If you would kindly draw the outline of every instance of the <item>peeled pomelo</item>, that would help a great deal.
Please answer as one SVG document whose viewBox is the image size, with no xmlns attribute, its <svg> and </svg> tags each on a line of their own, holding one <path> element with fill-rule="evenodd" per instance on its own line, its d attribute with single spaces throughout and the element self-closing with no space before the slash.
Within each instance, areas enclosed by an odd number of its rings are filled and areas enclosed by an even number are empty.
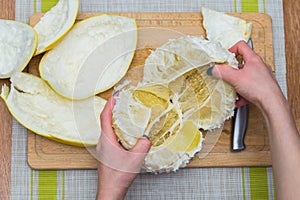
<svg viewBox="0 0 300 200">
<path fill-rule="evenodd" d="M 16 73 L 11 78 L 11 85 L 10 89 L 5 85 L 2 87 L 1 96 L 5 102 L 10 112 L 18 122 L 33 132 L 39 135 L 67 144 L 79 146 L 85 146 L 96 145 L 101 131 L 100 128 L 100 114 L 106 102 L 107 101 L 97 96 L 82 100 L 74 101 L 63 98 L 57 94 L 40 78 L 27 73 Z"/>
<path fill-rule="evenodd" d="M 140 137 L 147 135 L 152 142 L 152 146 L 146 158 L 143 167 L 146 171 L 157 173 L 175 171 L 180 167 L 184 167 L 196 153 L 200 151 L 203 139 L 201 130 L 208 131 L 220 132 L 215 130 L 222 127 L 225 120 L 233 116 L 235 105 L 236 93 L 233 87 L 224 81 L 207 75 L 206 70 L 215 62 L 232 64 L 236 69 L 237 63 L 234 55 L 222 47 L 217 43 L 205 40 L 201 37 L 195 36 L 188 36 L 169 41 L 151 53 L 145 63 L 143 81 L 136 85 L 122 90 L 116 98 L 116 102 L 113 112 L 113 126 L 118 137 L 123 146 L 128 149 L 132 148 Z"/>
<path fill-rule="evenodd" d="M 6 20 L 0 19 L 0 78 L 9 78 L 14 72 L 22 71 L 26 66 L 32 57 L 35 51 L 37 43 L 37 34 L 32 27 L 26 24 L 19 22 L 10 20 Z"/>
<path fill-rule="evenodd" d="M 37 49 L 35 55 L 40 54 L 53 48 L 64 36 L 72 27 L 75 22 L 77 15 L 79 7 L 79 0 L 59 0 L 58 3 L 47 12 L 45 14 L 40 20 L 34 27 L 38 34 L 38 44 Z"/>
<path fill-rule="evenodd" d="M 134 19 L 119 16 L 101 15 L 86 19 L 76 24 L 58 45 L 44 55 L 39 66 L 41 77 L 48 82 L 55 91 L 66 98 L 75 99 L 83 99 L 94 95 L 110 88 L 116 84 L 126 73 L 132 60 L 136 48 L 137 40 L 137 27 Z"/>
</svg>

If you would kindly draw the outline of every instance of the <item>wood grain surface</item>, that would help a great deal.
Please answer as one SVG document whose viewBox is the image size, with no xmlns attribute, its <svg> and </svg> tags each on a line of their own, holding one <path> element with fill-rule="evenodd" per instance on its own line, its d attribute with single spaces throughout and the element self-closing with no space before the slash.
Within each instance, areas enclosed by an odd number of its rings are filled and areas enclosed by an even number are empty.
<svg viewBox="0 0 300 200">
<path fill-rule="evenodd" d="M 0 199 L 3 200 L 10 199 L 10 195 L 11 161 L 11 154 L 12 136 L 11 138 L 12 130 L 12 118 L 6 107 L 6 106 L 2 99 L 0 99 Z M 11 20 L 15 19 L 15 0 L 0 0 L 0 19 L 11 19 Z M 0 89 L 3 84 L 7 84 L 10 82 L 7 80 L 0 80 Z"/>
<path fill-rule="evenodd" d="M 284 16 L 285 38 L 286 62 L 287 78 L 288 100 L 291 107 L 297 123 L 298 130 L 300 130 L 300 88 L 299 90 L 300 82 L 299 84 L 300 71 L 300 16 L 299 18 L 300 2 L 298 1 L 288 0 L 284 0 L 283 2 Z"/>
<path fill-rule="evenodd" d="M 270 152 L 268 135 L 262 114 L 255 106 L 250 105 L 249 121 L 245 139 L 246 150 L 236 153 L 231 152 L 232 120 L 227 120 L 222 131 L 214 135 L 208 134 L 204 142 L 202 150 L 198 155 L 202 157 L 200 160 L 196 154 L 187 167 L 191 167 L 252 166 L 271 166 Z M 129 16 L 136 19 L 138 27 L 138 47 L 129 71 L 126 76 L 136 71 L 138 67 L 143 65 L 151 50 L 156 48 L 167 42 L 168 39 L 177 38 L 186 35 L 204 35 L 205 31 L 202 26 L 202 17 L 200 13 L 115 13 L 113 14 Z M 96 168 L 97 164 L 95 159 L 91 154 L 94 150 L 93 148 L 85 149 L 57 143 L 28 132 L 28 162 L 31 167 L 37 169 L 78 169 L 86 168 L 91 169 Z M 269 16 L 265 14 L 251 13 L 242 13 L 244 14 L 231 13 L 231 14 L 252 22 L 253 26 L 251 38 L 254 44 L 254 49 L 274 70 L 271 20 Z M 41 56 L 32 59 L 29 65 L 29 72 L 38 75 L 38 66 Z M 81 20 L 96 15 L 100 13 L 80 13 L 77 20 Z M 34 14 L 29 21 L 32 26 L 39 21 L 41 14 Z M 128 79 L 136 81 L 137 77 L 142 77 L 143 71 L 137 71 L 131 78 L 125 77 L 124 80 Z M 112 89 L 99 95 L 105 98 L 111 97 Z"/>
</svg>

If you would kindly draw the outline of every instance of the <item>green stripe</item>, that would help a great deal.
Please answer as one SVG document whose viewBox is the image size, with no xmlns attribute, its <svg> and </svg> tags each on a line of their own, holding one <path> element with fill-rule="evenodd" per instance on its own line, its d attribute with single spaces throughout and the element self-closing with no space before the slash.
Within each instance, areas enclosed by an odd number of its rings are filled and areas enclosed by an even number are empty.
<svg viewBox="0 0 300 200">
<path fill-rule="evenodd" d="M 34 0 L 34 13 L 38 12 L 37 11 L 37 5 L 36 0 Z"/>
<path fill-rule="evenodd" d="M 246 194 L 245 179 L 245 171 L 243 167 L 242 169 L 242 180 L 243 194 L 243 199 L 245 200 L 246 198 Z"/>
<path fill-rule="evenodd" d="M 30 173 L 30 200 L 34 199 L 33 198 L 33 183 L 34 185 L 33 180 L 33 170 L 31 170 Z"/>
<path fill-rule="evenodd" d="M 53 200 L 57 199 L 57 171 L 39 171 L 38 178 L 38 199 L 53 199 Z"/>
<path fill-rule="evenodd" d="M 264 13 L 266 13 L 266 2 L 267 1 L 263 0 L 264 9 Z"/>
<path fill-rule="evenodd" d="M 258 0 L 242 0 L 241 3 L 242 12 L 257 12 L 259 11 Z"/>
<path fill-rule="evenodd" d="M 62 173 L 62 184 L 61 182 L 62 186 L 62 200 L 66 199 L 65 198 L 65 174 L 63 170 Z"/>
<path fill-rule="evenodd" d="M 265 168 L 249 168 L 250 187 L 251 199 L 252 200 L 258 200 L 265 199 L 269 199 L 268 190 L 268 178 L 267 169 Z"/>
<path fill-rule="evenodd" d="M 57 4 L 58 0 L 41 0 L 41 10 L 42 12 L 46 12 L 50 10 L 51 8 Z"/>
<path fill-rule="evenodd" d="M 234 12 L 237 12 L 237 0 L 234 0 Z"/>
</svg>

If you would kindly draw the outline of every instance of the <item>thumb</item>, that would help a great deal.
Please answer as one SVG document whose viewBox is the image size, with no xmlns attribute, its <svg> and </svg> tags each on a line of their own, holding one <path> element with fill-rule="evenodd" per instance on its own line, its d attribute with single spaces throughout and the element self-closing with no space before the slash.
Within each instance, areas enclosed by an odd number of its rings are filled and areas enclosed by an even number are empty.
<svg viewBox="0 0 300 200">
<path fill-rule="evenodd" d="M 236 81 L 238 70 L 228 65 L 222 64 L 224 65 L 215 65 L 212 69 L 212 76 L 223 79 L 224 80 L 233 85 L 234 82 Z"/>
<path fill-rule="evenodd" d="M 146 153 L 150 150 L 151 146 L 151 141 L 148 139 L 144 137 L 140 137 L 142 138 L 139 138 L 137 142 L 133 148 L 129 150 L 131 151 L 129 152 L 140 153 Z"/>
</svg>

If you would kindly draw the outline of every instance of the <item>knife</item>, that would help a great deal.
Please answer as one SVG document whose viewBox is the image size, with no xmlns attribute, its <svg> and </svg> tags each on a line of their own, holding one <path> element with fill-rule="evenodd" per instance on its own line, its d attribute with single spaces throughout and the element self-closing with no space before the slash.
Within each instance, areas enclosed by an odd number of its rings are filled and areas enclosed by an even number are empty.
<svg viewBox="0 0 300 200">
<path fill-rule="evenodd" d="M 244 139 L 247 127 L 248 120 L 249 106 L 247 105 L 245 105 L 235 109 L 235 111 L 233 119 L 233 133 L 232 150 L 235 151 L 241 151 L 245 149 L 246 147 L 244 141 Z M 247 43 L 250 48 L 253 49 L 253 44 L 251 39 L 249 39 L 248 43 Z"/>
</svg>

